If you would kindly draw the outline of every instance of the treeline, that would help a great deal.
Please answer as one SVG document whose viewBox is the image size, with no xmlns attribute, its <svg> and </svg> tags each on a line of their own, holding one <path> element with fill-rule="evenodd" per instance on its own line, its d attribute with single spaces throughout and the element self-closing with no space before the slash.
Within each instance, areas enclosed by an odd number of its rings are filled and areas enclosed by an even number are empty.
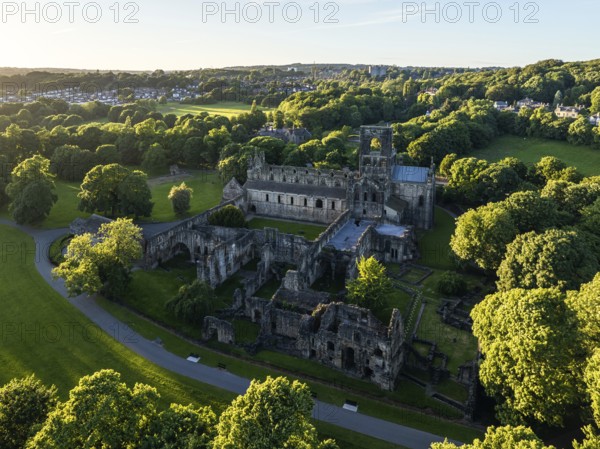
<svg viewBox="0 0 600 449">
<path fill-rule="evenodd" d="M 372 80 L 353 72 L 340 81 L 322 81 L 317 91 L 296 93 L 282 102 L 279 108 L 286 124 L 306 127 L 318 135 L 325 130 L 339 129 L 343 126 L 357 126 L 382 122 L 394 122 L 396 148 L 401 152 L 406 152 L 416 163 L 428 165 L 432 156 L 438 164 L 446 154 L 453 153 L 464 155 L 473 149 L 484 148 L 498 135 L 507 134 L 563 140 L 578 145 L 600 145 L 600 129 L 591 125 L 587 119 L 590 113 L 600 112 L 600 60 L 578 63 L 566 63 L 550 59 L 522 68 L 500 69 L 454 73 L 441 78 L 415 79 L 402 72 L 392 72 L 385 81 Z M 551 110 L 522 108 L 519 113 L 497 111 L 493 106 L 494 101 L 504 100 L 511 104 L 526 97 L 549 104 Z M 556 117 L 553 110 L 557 104 L 580 105 L 584 107 L 578 120 Z"/>
<path fill-rule="evenodd" d="M 483 356 L 479 377 L 488 394 L 497 400 L 496 417 L 506 428 L 490 429 L 486 438 L 491 446 L 501 435 L 516 448 L 529 441 L 528 447 L 543 447 L 542 443 L 530 429 L 515 426 L 525 425 L 552 433 L 565 426 L 584 426 L 586 441 L 574 444 L 575 448 L 599 447 L 600 437 L 598 368 L 600 357 L 599 323 L 595 311 L 600 303 L 600 177 L 583 178 L 577 171 L 553 157 L 546 157 L 529 169 L 509 158 L 494 165 L 471 158 L 458 159 L 450 155 L 441 166 L 450 178 L 449 194 L 471 199 L 473 204 L 484 204 L 460 216 L 451 243 L 452 252 L 462 264 L 478 267 L 495 280 L 497 292 L 486 297 L 471 313 L 474 335 L 478 338 Z M 503 191 L 504 199 L 489 197 L 490 203 L 477 199 L 477 193 L 489 191 L 488 176 L 481 176 L 490 170 L 511 170 L 515 173 L 505 177 L 518 182 L 506 184 L 516 188 Z M 437 449 L 455 447 L 440 444 Z"/>
<path fill-rule="evenodd" d="M 78 449 L 84 447 L 115 449 L 125 448 L 134 449 L 222 449 L 235 447 L 260 448 L 319 449 L 338 449 L 334 440 L 319 441 L 315 428 L 310 421 L 314 404 L 308 387 L 297 381 L 292 382 L 284 378 L 268 378 L 263 382 L 253 381 L 245 394 L 235 399 L 218 417 L 210 406 L 200 407 L 172 404 L 167 409 L 160 405 L 161 396 L 154 387 L 138 383 L 132 389 L 123 382 L 119 373 L 111 370 L 103 370 L 80 379 L 78 385 L 70 391 L 66 401 L 59 401 L 56 387 L 47 387 L 33 376 L 13 380 L 0 389 L 0 446 L 4 449 Z"/>
</svg>

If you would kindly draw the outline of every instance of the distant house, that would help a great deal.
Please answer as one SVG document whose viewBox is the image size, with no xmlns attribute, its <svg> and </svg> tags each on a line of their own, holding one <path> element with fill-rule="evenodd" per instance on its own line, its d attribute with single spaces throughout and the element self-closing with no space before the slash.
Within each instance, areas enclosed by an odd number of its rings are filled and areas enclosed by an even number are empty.
<svg viewBox="0 0 600 449">
<path fill-rule="evenodd" d="M 259 131 L 258 135 L 261 136 L 277 138 L 282 140 L 287 143 L 293 143 L 297 145 L 304 143 L 312 138 L 312 134 L 305 128 L 291 128 L 276 129 L 272 127 L 266 127 Z"/>
<path fill-rule="evenodd" d="M 431 96 L 436 96 L 439 90 L 438 88 L 434 87 L 430 87 L 423 92 Z"/>
<path fill-rule="evenodd" d="M 312 135 L 306 128 L 294 128 L 290 129 L 284 128 L 284 131 L 288 139 L 288 142 L 293 143 L 299 145 L 311 139 Z"/>
<path fill-rule="evenodd" d="M 596 113 L 596 114 L 589 117 L 589 121 L 591 125 L 596 126 L 600 126 L 600 113 Z"/>
<path fill-rule="evenodd" d="M 554 112 L 558 118 L 569 118 L 574 119 L 578 118 L 581 112 L 584 108 L 580 106 L 568 106 L 558 105 Z"/>
<path fill-rule="evenodd" d="M 385 66 L 381 66 L 377 65 L 379 66 L 369 66 L 369 75 L 373 78 L 385 77 L 387 74 L 387 67 Z"/>
<path fill-rule="evenodd" d="M 519 110 L 523 108 L 536 109 L 543 107 L 546 108 L 548 105 L 544 103 L 536 101 L 532 99 L 527 97 L 527 98 L 518 101 L 517 104 L 517 109 Z"/>
<path fill-rule="evenodd" d="M 507 109 L 508 107 L 509 109 L 509 105 L 507 101 L 498 101 L 494 102 L 494 108 L 497 110 L 502 111 Z"/>
</svg>

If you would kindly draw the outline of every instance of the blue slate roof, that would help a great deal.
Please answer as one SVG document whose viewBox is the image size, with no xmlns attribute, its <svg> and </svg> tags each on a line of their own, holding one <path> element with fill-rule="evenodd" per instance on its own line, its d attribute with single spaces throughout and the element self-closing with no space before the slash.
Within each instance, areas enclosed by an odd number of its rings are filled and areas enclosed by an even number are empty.
<svg viewBox="0 0 600 449">
<path fill-rule="evenodd" d="M 394 165 L 392 172 L 392 181 L 397 182 L 427 183 L 428 178 L 429 174 L 429 168 L 421 167 L 410 166 L 406 166 Z"/>
</svg>

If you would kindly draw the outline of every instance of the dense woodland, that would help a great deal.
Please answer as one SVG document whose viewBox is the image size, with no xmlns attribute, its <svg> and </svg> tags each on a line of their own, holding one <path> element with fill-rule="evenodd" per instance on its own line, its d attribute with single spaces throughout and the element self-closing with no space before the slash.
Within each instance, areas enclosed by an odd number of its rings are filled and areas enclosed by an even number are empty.
<svg viewBox="0 0 600 449">
<path fill-rule="evenodd" d="M 255 103 L 251 110 L 232 119 L 204 114 L 177 117 L 156 112 L 156 102 L 142 100 L 111 107 L 96 102 L 72 106 L 61 100 L 40 99 L 30 104 L 0 104 L 0 202 L 9 206 L 14 219 L 21 224 L 43 221 L 56 201 L 54 179 L 81 182 L 80 208 L 88 212 L 98 211 L 111 216 L 148 216 L 153 208 L 146 173 L 163 173 L 169 165 L 218 170 L 224 182 L 234 177 L 244 183 L 248 156 L 263 150 L 269 163 L 328 168 L 357 167 L 357 153 L 352 137 L 361 124 L 390 123 L 394 130 L 394 143 L 404 164 L 430 165 L 432 159 L 449 185 L 439 189 L 439 203 L 466 212 L 459 217 L 450 248 L 455 258 L 457 275 L 474 271 L 495 283 L 495 291 L 473 309 L 473 333 L 479 340 L 482 353 L 481 382 L 496 405 L 496 418 L 504 427 L 490 430 L 484 442 L 475 442 L 472 447 L 545 447 L 531 428 L 540 433 L 584 427 L 586 440 L 575 448 L 599 447 L 600 439 L 600 276 L 600 177 L 583 177 L 576 169 L 551 156 L 530 167 L 512 157 L 493 163 L 469 156 L 473 150 L 484 148 L 502 134 L 568 141 L 576 152 L 579 145 L 600 149 L 600 128 L 589 123 L 588 115 L 600 112 L 600 60 L 574 64 L 551 60 L 520 68 L 445 73 L 434 70 L 391 70 L 386 79 L 371 79 L 364 70 L 346 69 L 331 79 L 312 79 L 317 90 L 278 97 L 285 73 L 263 71 L 197 73 L 199 88 L 208 93 L 249 79 L 265 85 L 278 109 L 263 113 Z M 29 447 L 78 447 L 40 442 L 60 433 L 58 425 L 69 420 L 76 396 L 58 408 L 48 399 L 50 418 L 38 417 L 36 423 L 45 423 Z M 270 137 L 257 137 L 257 131 L 269 122 L 276 128 L 296 126 L 310 129 L 313 139 L 298 146 Z M 190 75 L 157 73 L 131 76 L 131 82 L 155 87 L 175 87 Z M 523 109 L 518 113 L 496 111 L 492 102 L 502 100 L 512 103 L 527 96 L 550 105 L 549 109 Z M 557 104 L 584 106 L 579 119 L 559 119 L 552 111 Z M 67 75 L 110 85 L 115 74 Z M 49 74 L 14 75 L 31 81 Z M 230 424 L 218 423 L 219 435 L 230 430 Z M 436 444 L 437 449 L 454 447 Z M 435 96 L 426 91 L 436 87 Z"/>
</svg>

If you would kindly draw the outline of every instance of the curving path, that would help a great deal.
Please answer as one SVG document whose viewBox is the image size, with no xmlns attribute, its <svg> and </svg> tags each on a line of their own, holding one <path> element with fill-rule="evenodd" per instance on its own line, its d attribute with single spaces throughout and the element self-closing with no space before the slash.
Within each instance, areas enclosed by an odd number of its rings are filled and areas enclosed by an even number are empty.
<svg viewBox="0 0 600 449">
<path fill-rule="evenodd" d="M 116 319 L 87 296 L 69 298 L 63 280 L 54 280 L 51 273 L 53 267 L 47 256 L 50 245 L 59 237 L 69 232 L 67 229 L 41 230 L 19 225 L 7 220 L 0 219 L 0 223 L 17 228 L 31 236 L 35 240 L 36 250 L 35 264 L 40 274 L 51 286 L 104 331 L 131 350 L 153 363 L 180 375 L 239 394 L 244 394 L 250 383 L 250 380 L 230 373 L 200 364 L 194 364 L 169 352 L 160 346 L 136 333 L 124 323 Z M 441 442 L 445 439 L 436 435 L 362 414 L 348 411 L 336 406 L 316 400 L 312 416 L 318 420 L 411 449 L 427 449 L 432 442 Z"/>
</svg>

